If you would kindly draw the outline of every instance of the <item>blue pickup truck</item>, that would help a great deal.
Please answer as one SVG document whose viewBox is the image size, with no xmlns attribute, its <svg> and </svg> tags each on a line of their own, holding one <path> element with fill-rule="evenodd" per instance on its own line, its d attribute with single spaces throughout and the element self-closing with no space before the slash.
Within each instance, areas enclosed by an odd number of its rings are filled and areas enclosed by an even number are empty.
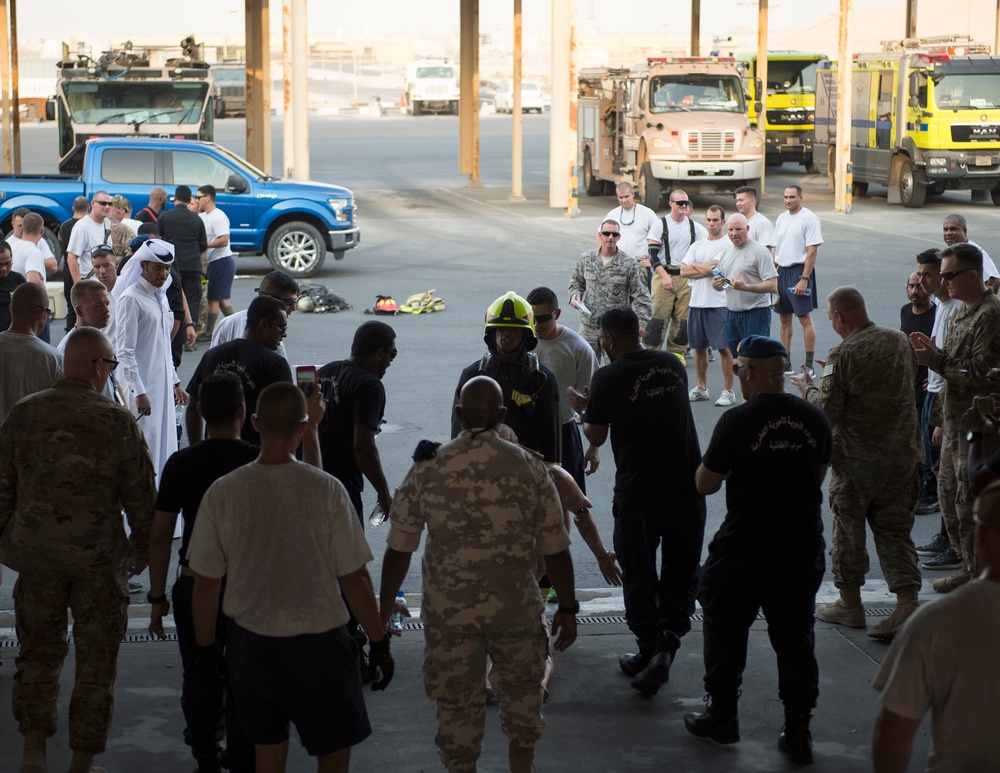
<svg viewBox="0 0 1000 773">
<path fill-rule="evenodd" d="M 299 278 L 316 275 L 330 251 L 338 261 L 361 241 L 353 193 L 346 188 L 323 183 L 273 178 L 218 144 L 189 140 L 146 138 L 98 138 L 87 143 L 82 175 L 0 175 L 0 228 L 7 234 L 13 210 L 23 207 L 42 215 L 46 228 L 45 236 L 57 256 L 60 252 L 55 235 L 61 222 L 72 216 L 72 202 L 79 195 L 90 197 L 98 189 L 130 198 L 135 214 L 147 203 L 150 187 L 161 186 L 171 193 L 177 185 L 187 185 L 193 190 L 210 183 L 218 190 L 216 205 L 224 211 L 231 221 L 231 247 L 236 252 L 266 255 L 273 266 Z"/>
</svg>

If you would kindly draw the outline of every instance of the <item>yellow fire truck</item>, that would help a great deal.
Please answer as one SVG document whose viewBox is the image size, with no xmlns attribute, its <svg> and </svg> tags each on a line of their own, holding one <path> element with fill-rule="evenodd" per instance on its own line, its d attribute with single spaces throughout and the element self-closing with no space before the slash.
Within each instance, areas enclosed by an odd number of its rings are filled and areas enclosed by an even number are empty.
<svg viewBox="0 0 1000 773">
<path fill-rule="evenodd" d="M 812 166 L 816 77 L 818 63 L 829 60 L 825 54 L 795 51 L 768 51 L 767 92 L 764 119 L 766 149 L 765 160 L 768 165 L 779 165 L 787 161 L 801 163 L 808 169 Z M 747 92 L 750 96 L 748 116 L 751 123 L 760 123 L 753 103 L 761 99 L 754 85 L 757 78 L 757 53 L 747 53 L 737 56 L 737 67 L 744 75 Z"/>
<path fill-rule="evenodd" d="M 728 194 L 743 185 L 759 186 L 765 157 L 760 134 L 747 118 L 743 83 L 732 58 L 704 57 L 671 59 L 655 58 L 631 68 L 598 68 L 582 70 L 579 79 L 578 120 L 578 162 L 582 171 L 583 185 L 591 197 L 611 192 L 612 185 L 625 180 L 637 184 L 639 197 L 647 207 L 658 210 L 662 196 L 671 188 L 682 185 L 689 194 Z"/>
<path fill-rule="evenodd" d="M 1000 58 L 989 56 L 989 48 L 960 35 L 883 42 L 883 52 L 854 55 L 851 144 L 854 196 L 864 195 L 870 183 L 889 187 L 888 202 L 915 208 L 923 205 L 926 195 L 951 190 L 990 190 L 994 204 L 1000 205 Z M 817 85 L 814 155 L 820 173 L 828 173 L 835 168 L 836 127 L 838 103 L 836 66 L 820 67 Z"/>
</svg>

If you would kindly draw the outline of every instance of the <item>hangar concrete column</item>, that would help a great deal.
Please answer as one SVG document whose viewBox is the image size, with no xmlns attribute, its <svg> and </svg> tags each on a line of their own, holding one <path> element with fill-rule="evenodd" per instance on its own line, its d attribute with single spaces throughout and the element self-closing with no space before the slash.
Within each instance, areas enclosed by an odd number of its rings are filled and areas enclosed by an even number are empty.
<svg viewBox="0 0 1000 773">
<path fill-rule="evenodd" d="M 269 0 L 245 0 L 246 52 L 246 110 L 247 160 L 269 175 L 272 171 L 271 130 L 271 101 Z"/>
<path fill-rule="evenodd" d="M 851 42 L 853 0 L 840 0 L 840 21 L 838 59 L 836 149 L 835 196 L 834 211 L 850 214 L 852 205 L 851 188 L 852 186 L 851 159 L 852 103 L 852 65 Z"/>
<path fill-rule="evenodd" d="M 552 101 L 550 123 L 549 207 L 562 207 L 565 215 L 576 217 L 579 213 L 577 202 L 577 179 L 575 172 L 577 161 L 577 72 L 575 56 L 575 0 L 552 0 L 551 17 L 552 21 L 551 64 Z"/>
<path fill-rule="evenodd" d="M 459 169 L 460 173 L 469 175 L 468 187 L 482 188 L 479 171 L 479 0 L 461 0 L 460 11 L 460 150 Z"/>
</svg>

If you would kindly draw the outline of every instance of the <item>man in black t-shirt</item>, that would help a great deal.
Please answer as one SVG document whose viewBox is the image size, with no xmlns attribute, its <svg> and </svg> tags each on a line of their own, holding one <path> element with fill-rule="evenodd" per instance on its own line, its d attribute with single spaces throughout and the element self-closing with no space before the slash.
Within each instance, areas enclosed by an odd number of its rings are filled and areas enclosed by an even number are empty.
<svg viewBox="0 0 1000 773">
<path fill-rule="evenodd" d="M 766 616 L 770 641 L 777 655 L 779 695 L 785 707 L 785 723 L 778 746 L 797 763 L 813 762 L 809 722 L 818 694 L 818 671 L 814 651 L 814 600 L 825 571 L 821 486 L 831 459 L 832 439 L 829 421 L 823 411 L 796 396 L 784 393 L 784 372 L 789 356 L 784 346 L 774 339 L 755 335 L 742 340 L 734 366 L 747 402 L 725 413 L 719 421 L 696 477 L 697 488 L 704 496 L 717 492 L 726 479 L 727 516 L 709 546 L 709 555 L 701 573 L 699 596 L 705 614 L 704 631 L 705 684 L 710 700 L 706 713 L 686 715 L 684 724 L 691 733 L 727 744 L 739 741 L 737 702 L 746 659 L 749 628 L 761 608 Z"/>
<path fill-rule="evenodd" d="M 639 339 L 639 321 L 632 309 L 618 308 L 605 311 L 600 321 L 600 340 L 612 363 L 594 373 L 584 415 L 586 436 L 595 447 L 604 444 L 609 432 L 617 469 L 613 504 L 615 552 L 621 565 L 627 625 L 636 636 L 639 652 L 620 657 L 621 671 L 634 678 L 631 687 L 652 696 L 669 677 L 669 669 L 683 636 L 690 630 L 690 617 L 694 612 L 698 565 L 701 554 L 706 513 L 704 497 L 694 488 L 694 473 L 702 457 L 690 407 L 685 369 L 672 353 L 643 349 Z M 658 544 L 662 554 L 659 568 L 655 562 Z"/>
<path fill-rule="evenodd" d="M 924 287 L 919 273 L 912 273 L 907 281 L 907 295 L 910 302 L 902 306 L 900 313 L 900 330 L 908 335 L 917 332 L 925 334 L 928 338 L 932 337 L 935 318 L 935 307 L 928 292 Z M 938 510 L 936 479 L 929 458 L 921 458 L 919 473 L 921 480 L 921 487 L 917 505 L 916 514 L 929 514 Z M 916 374 L 915 393 L 915 403 L 918 417 L 922 416 L 927 390 L 928 366 L 918 366 Z"/>
<path fill-rule="evenodd" d="M 207 376 L 201 383 L 198 398 L 198 409 L 207 426 L 207 439 L 174 453 L 167 461 L 161 474 L 149 549 L 150 591 L 147 598 L 151 605 L 149 632 L 153 638 L 164 639 L 163 616 L 171 610 L 165 594 L 170 560 L 169 554 L 177 515 L 183 512 L 184 526 L 180 550 L 180 573 L 172 588 L 174 617 L 184 672 L 181 705 L 186 723 L 184 738 L 198 764 L 197 772 L 218 771 L 218 743 L 226 733 L 228 769 L 234 773 L 245 773 L 254 771 L 254 748 L 241 727 L 224 680 L 199 668 L 201 654 L 196 644 L 192 611 L 193 574 L 187 568 L 187 553 L 201 501 L 205 493 L 216 480 L 256 459 L 260 448 L 239 438 L 246 412 L 242 381 L 235 373 L 223 372 Z M 303 442 L 303 460 L 314 466 L 320 466 L 317 427 L 324 410 L 322 397 L 317 395 L 308 401 L 309 427 Z M 225 650 L 228 619 L 222 612 L 221 604 L 216 626 L 216 647 Z"/>
<path fill-rule="evenodd" d="M 201 254 L 207 250 L 207 233 L 203 222 L 199 215 L 189 210 L 188 205 L 191 200 L 191 191 L 188 186 L 180 185 L 175 192 L 175 207 L 162 212 L 156 222 L 161 238 L 175 246 L 175 262 L 180 273 L 184 290 L 192 320 L 198 320 L 201 296 L 201 281 L 202 273 Z"/>
<path fill-rule="evenodd" d="M 203 379 L 212 374 L 229 371 L 238 374 L 243 384 L 247 411 L 240 437 L 251 443 L 259 443 L 260 437 L 250 420 L 255 410 L 258 396 L 270 384 L 281 381 L 292 382 L 291 371 L 287 361 L 276 352 L 277 346 L 286 335 L 287 319 L 284 304 L 272 298 L 260 296 L 252 301 L 247 312 L 247 322 L 243 337 L 209 349 L 201 359 L 188 385 L 187 391 L 190 396 L 185 418 L 189 441 L 192 445 L 202 439 L 202 421 L 197 409 L 199 388 Z"/>
<path fill-rule="evenodd" d="M 328 363 L 317 371 L 317 382 L 329 406 L 320 429 L 320 441 L 323 459 L 323 469 L 343 483 L 363 524 L 361 495 L 366 477 L 375 489 L 379 503 L 386 514 L 390 513 L 392 500 L 382 467 L 375 439 L 380 430 L 385 407 L 385 391 L 381 380 L 397 354 L 394 329 L 387 324 L 379 321 L 368 321 L 358 328 L 353 339 L 350 359 Z"/>
<path fill-rule="evenodd" d="M 18 286 L 25 283 L 26 279 L 23 275 L 12 270 L 13 260 L 11 250 L 5 241 L 0 240 L 0 332 L 6 331 L 9 327 L 11 322 L 10 306 L 12 293 Z"/>
</svg>

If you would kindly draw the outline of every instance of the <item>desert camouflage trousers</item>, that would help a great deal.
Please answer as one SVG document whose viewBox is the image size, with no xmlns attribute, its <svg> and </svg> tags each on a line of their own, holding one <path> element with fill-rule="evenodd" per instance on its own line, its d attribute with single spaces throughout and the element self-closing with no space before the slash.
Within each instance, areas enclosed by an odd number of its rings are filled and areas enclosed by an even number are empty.
<svg viewBox="0 0 1000 773">
<path fill-rule="evenodd" d="M 537 618 L 522 629 L 510 628 L 502 630 L 462 631 L 427 621 L 425 631 L 426 646 L 423 673 L 426 693 L 437 705 L 438 732 L 435 739 L 441 760 L 450 773 L 467 773 L 475 770 L 484 734 L 487 697 L 486 688 L 487 655 L 492 661 L 490 680 L 497 695 L 501 727 L 507 738 L 518 746 L 529 747 L 541 736 L 544 724 L 542 716 L 543 689 L 541 681 L 544 673 L 546 646 L 546 630 Z"/>
<path fill-rule="evenodd" d="M 84 580 L 45 572 L 36 574 L 20 573 L 14 589 L 16 629 L 20 644 L 13 687 L 13 710 L 22 734 L 31 729 L 44 730 L 48 738 L 56 733 L 60 673 L 69 648 L 67 640 L 67 609 L 72 611 L 76 669 L 74 687 L 69 708 L 69 745 L 72 750 L 94 754 L 104 753 L 112 719 L 118 651 L 127 626 L 128 595 L 125 582 L 109 574 L 106 578 Z"/>
<path fill-rule="evenodd" d="M 866 546 L 866 522 L 871 529 L 878 557 L 890 592 L 896 592 L 903 587 L 922 584 L 911 534 L 914 518 L 914 510 L 919 488 L 918 466 L 914 464 L 908 471 L 876 469 L 864 471 L 832 471 L 829 487 L 830 506 L 833 513 L 831 548 L 831 563 L 835 584 L 839 588 L 853 588 L 863 586 L 869 567 L 869 556 Z"/>
</svg>

